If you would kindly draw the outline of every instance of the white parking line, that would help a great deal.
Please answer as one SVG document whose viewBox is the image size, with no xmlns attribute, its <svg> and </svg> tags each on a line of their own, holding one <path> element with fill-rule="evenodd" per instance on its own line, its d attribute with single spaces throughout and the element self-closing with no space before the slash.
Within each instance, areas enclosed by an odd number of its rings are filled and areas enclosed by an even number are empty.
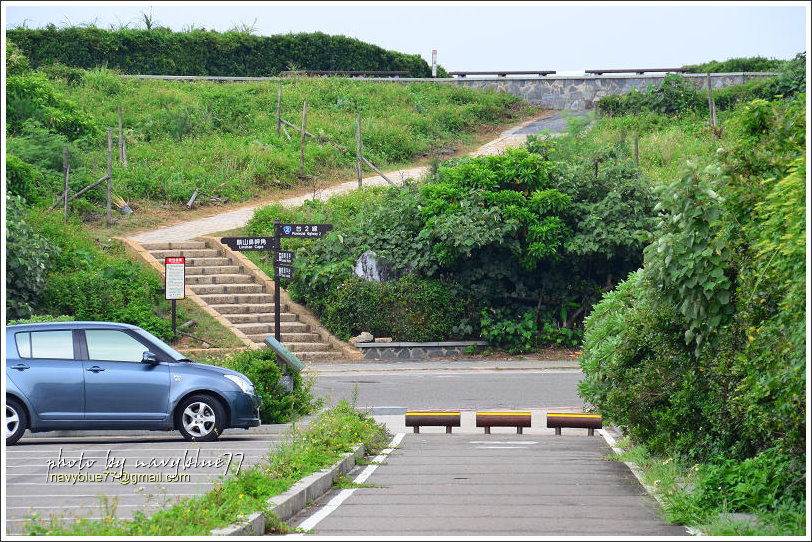
<svg viewBox="0 0 812 542">
<path fill-rule="evenodd" d="M 311 529 L 340 506 L 357 488 L 344 489 L 320 510 L 300 524 L 298 528 L 305 530 Z M 382 450 L 382 452 L 374 458 L 373 463 L 380 463 L 398 446 L 405 434 L 399 432 L 393 439 L 387 449 Z M 379 465 L 373 464 L 367 466 L 355 479 L 353 482 L 359 484 L 364 483 Z M 289 535 L 286 537 L 292 537 L 297 538 L 303 535 Z"/>
</svg>

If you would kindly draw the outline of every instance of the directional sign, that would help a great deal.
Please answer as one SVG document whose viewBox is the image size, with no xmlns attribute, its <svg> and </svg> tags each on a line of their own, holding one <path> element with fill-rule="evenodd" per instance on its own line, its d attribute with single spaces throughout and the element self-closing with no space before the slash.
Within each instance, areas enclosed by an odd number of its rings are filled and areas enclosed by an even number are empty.
<svg viewBox="0 0 812 542">
<path fill-rule="evenodd" d="M 240 251 L 270 251 L 276 249 L 275 241 L 274 237 L 224 237 L 219 240 L 233 250 Z"/>
<path fill-rule="evenodd" d="M 278 357 L 292 369 L 297 372 L 301 372 L 305 368 L 305 364 L 302 362 L 291 352 L 273 337 L 268 336 L 264 341 L 270 348 L 276 352 Z"/>
<path fill-rule="evenodd" d="M 185 257 L 165 257 L 165 299 L 170 300 L 185 299 Z"/>
<path fill-rule="evenodd" d="M 334 228 L 332 224 L 280 224 L 280 237 L 305 238 L 317 238 L 321 237 Z"/>
<path fill-rule="evenodd" d="M 280 264 L 283 265 L 290 266 L 296 254 L 292 251 L 276 251 L 274 263 L 278 265 Z"/>
<path fill-rule="evenodd" d="M 275 273 L 276 277 L 280 278 L 291 279 L 293 274 L 293 268 L 286 266 L 275 266 Z"/>
</svg>

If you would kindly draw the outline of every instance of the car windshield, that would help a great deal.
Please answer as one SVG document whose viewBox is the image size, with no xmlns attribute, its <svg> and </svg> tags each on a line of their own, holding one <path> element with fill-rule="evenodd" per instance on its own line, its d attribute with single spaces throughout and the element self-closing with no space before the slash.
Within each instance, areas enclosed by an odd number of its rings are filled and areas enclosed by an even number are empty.
<svg viewBox="0 0 812 542">
<path fill-rule="evenodd" d="M 168 354 L 176 361 L 192 361 L 184 355 L 180 353 L 167 344 L 167 343 L 145 330 L 142 330 L 142 333 L 153 342 L 157 345 L 160 345 L 163 350 Z"/>
</svg>

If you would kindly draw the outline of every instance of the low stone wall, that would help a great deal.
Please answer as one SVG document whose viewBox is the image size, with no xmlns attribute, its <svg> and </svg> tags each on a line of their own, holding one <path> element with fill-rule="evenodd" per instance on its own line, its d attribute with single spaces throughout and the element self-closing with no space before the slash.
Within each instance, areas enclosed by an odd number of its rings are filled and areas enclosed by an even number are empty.
<svg viewBox="0 0 812 542">
<path fill-rule="evenodd" d="M 656 85 L 664 80 L 665 74 L 614 74 L 608 75 L 564 76 L 554 75 L 517 78 L 481 77 L 470 77 L 450 79 L 435 79 L 436 82 L 458 85 L 478 89 L 491 89 L 509 93 L 522 98 L 532 104 L 551 109 L 580 111 L 594 109 L 596 100 L 604 96 L 625 94 L 633 88 L 643 90 L 649 85 Z M 711 74 L 711 84 L 714 89 L 722 88 L 743 83 L 751 80 L 774 76 L 776 73 L 754 72 Z M 707 88 L 707 74 L 684 74 L 685 77 L 695 82 L 698 88 Z"/>
<path fill-rule="evenodd" d="M 489 343 L 481 341 L 453 341 L 451 342 L 390 342 L 386 343 L 381 342 L 358 343 L 354 346 L 360 350 L 364 358 L 368 360 L 380 360 L 395 359 L 404 360 L 459 356 L 470 354 L 470 348 L 475 353 L 481 352 Z"/>
</svg>

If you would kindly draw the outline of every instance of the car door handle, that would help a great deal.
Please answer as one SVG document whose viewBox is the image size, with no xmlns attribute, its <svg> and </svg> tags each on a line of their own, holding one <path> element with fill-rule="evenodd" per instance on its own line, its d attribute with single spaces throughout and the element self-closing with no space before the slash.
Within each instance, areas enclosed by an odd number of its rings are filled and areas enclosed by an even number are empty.
<svg viewBox="0 0 812 542">
<path fill-rule="evenodd" d="M 106 370 L 98 366 L 94 366 L 87 369 L 87 371 L 88 371 L 96 373 Z"/>
<path fill-rule="evenodd" d="M 19 363 L 11 368 L 21 371 L 31 368 L 27 365 Z"/>
</svg>

